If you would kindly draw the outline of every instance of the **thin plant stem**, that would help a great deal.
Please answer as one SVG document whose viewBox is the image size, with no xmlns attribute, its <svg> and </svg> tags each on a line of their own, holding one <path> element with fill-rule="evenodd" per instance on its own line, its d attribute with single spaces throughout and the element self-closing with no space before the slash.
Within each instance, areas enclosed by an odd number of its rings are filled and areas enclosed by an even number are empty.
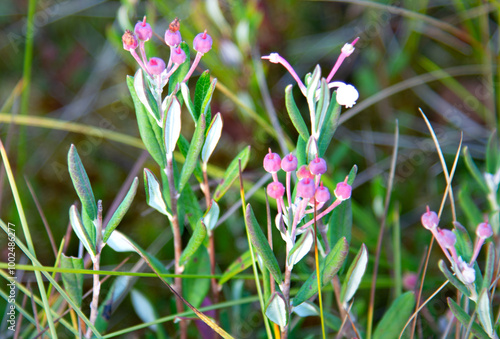
<svg viewBox="0 0 500 339">
<path fill-rule="evenodd" d="M 399 141 L 399 132 L 398 121 L 396 120 L 395 134 L 394 139 L 394 145 L 391 164 L 388 181 L 388 185 L 385 198 L 384 207 L 384 212 L 382 216 L 381 225 L 378 238 L 373 273 L 372 277 L 368 312 L 367 329 L 367 338 L 370 339 L 372 334 L 374 308 L 376 284 L 379 263 L 382 246 L 382 242 L 385 229 L 390 200 L 396 167 Z"/>
<path fill-rule="evenodd" d="M 318 297 L 319 301 L 320 313 L 322 333 L 323 339 L 326 339 L 323 311 L 322 296 L 321 289 L 322 277 L 320 273 L 319 264 L 318 246 L 317 241 L 318 237 L 317 228 L 317 220 L 316 222 L 317 213 L 316 204 L 314 204 L 314 243 L 316 271 L 318 288 Z"/>
<path fill-rule="evenodd" d="M 261 289 L 259 277 L 256 265 L 256 259 L 250 237 L 247 224 L 245 195 L 243 185 L 242 170 L 241 159 L 239 159 L 239 172 L 240 190 L 240 194 L 242 205 L 242 209 L 244 217 L 248 244 L 252 260 L 252 266 L 255 282 L 260 304 L 261 308 L 261 311 L 266 330 L 266 333 L 269 339 L 272 339 L 272 335 L 270 327 L 265 314 L 265 305 Z"/>
<path fill-rule="evenodd" d="M 98 202 L 98 209 L 96 237 L 96 253 L 95 258 L 93 263 L 93 267 L 94 271 L 100 271 L 100 259 L 101 251 L 103 246 L 102 241 L 102 202 L 100 199 Z M 99 311 L 99 299 L 100 289 L 101 285 L 98 272 L 93 275 L 93 296 L 91 306 L 91 313 L 89 319 L 92 325 L 95 325 Z M 92 336 L 92 329 L 89 327 L 87 330 L 85 337 L 90 339 Z"/>
<path fill-rule="evenodd" d="M 286 304 L 287 311 L 288 310 L 290 310 L 290 294 L 291 274 L 291 270 L 292 270 L 288 263 L 289 255 L 291 249 L 290 247 L 289 249 L 287 244 L 286 254 L 287 252 L 286 259 L 286 263 L 284 280 L 283 285 L 283 294 Z M 288 337 L 289 326 L 288 323 L 287 324 L 283 329 L 281 333 L 281 338 L 283 339 L 287 339 Z"/>
<path fill-rule="evenodd" d="M 21 99 L 20 115 L 27 115 L 29 111 L 32 68 L 35 25 L 34 19 L 37 0 L 29 0 L 26 27 L 26 34 L 23 69 L 23 91 Z M 26 128 L 20 128 L 19 132 L 18 163 L 18 169 L 22 169 L 27 157 L 26 148 Z"/>
<path fill-rule="evenodd" d="M 167 155 L 167 163 L 166 174 L 167 176 L 171 202 L 171 210 L 172 218 L 170 220 L 173 234 L 174 244 L 175 272 L 176 276 L 182 274 L 182 269 L 180 265 L 180 259 L 182 252 L 182 242 L 180 228 L 178 218 L 177 204 L 178 194 L 175 186 L 173 172 L 173 161 L 172 154 Z M 177 276 L 174 280 L 174 287 L 177 293 L 182 296 L 182 280 L 180 276 Z M 187 324 L 186 320 L 182 319 L 180 321 L 181 339 L 187 339 Z M 182 301 L 178 298 L 176 298 L 176 304 L 177 312 L 179 313 L 183 312 L 184 308 Z"/>
</svg>

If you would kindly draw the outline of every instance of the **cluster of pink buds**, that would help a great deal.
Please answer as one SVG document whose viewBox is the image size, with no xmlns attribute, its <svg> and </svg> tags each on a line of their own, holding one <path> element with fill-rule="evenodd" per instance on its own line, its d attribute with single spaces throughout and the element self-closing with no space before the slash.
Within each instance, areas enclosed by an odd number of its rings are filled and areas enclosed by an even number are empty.
<svg viewBox="0 0 500 339">
<path fill-rule="evenodd" d="M 359 93 L 354 86 L 338 81 L 330 82 L 342 64 L 344 60 L 354 52 L 354 46 L 359 39 L 358 37 L 351 43 L 346 43 L 341 50 L 341 53 L 326 79 L 329 88 L 336 88 L 337 90 L 336 99 L 339 105 L 345 106 L 347 108 L 353 107 L 359 97 Z M 307 97 L 307 88 L 301 80 L 291 65 L 282 57 L 277 53 L 271 53 L 270 55 L 261 57 L 262 59 L 266 59 L 273 63 L 279 63 L 285 67 L 295 80 L 304 96 Z"/>
<path fill-rule="evenodd" d="M 167 65 L 162 59 L 157 57 L 147 58 L 144 46 L 146 41 L 150 40 L 153 35 L 153 31 L 149 23 L 146 22 L 146 16 L 144 19 L 136 24 L 133 32 L 127 30 L 122 37 L 123 48 L 130 52 L 144 72 L 157 84 L 159 88 L 163 88 L 167 83 L 169 78 L 178 68 L 182 64 L 186 61 L 186 54 L 180 45 L 182 41 L 180 30 L 180 24 L 177 18 L 171 22 L 164 36 L 165 43 L 170 47 L 170 56 Z M 193 43 L 193 47 L 197 54 L 195 59 L 183 81 L 184 82 L 188 80 L 197 66 L 202 56 L 210 50 L 212 46 L 212 39 L 206 31 L 196 36 Z M 135 52 L 139 48 L 140 56 Z"/>
<path fill-rule="evenodd" d="M 475 271 L 473 267 L 482 246 L 487 238 L 491 237 L 493 233 L 491 225 L 489 224 L 487 220 L 477 226 L 476 231 L 477 239 L 474 248 L 473 254 L 469 263 L 465 262 L 462 257 L 458 256 L 455 247 L 456 242 L 457 242 L 455 233 L 446 229 L 442 229 L 438 227 L 439 219 L 437 215 L 434 211 L 430 211 L 427 205 L 427 212 L 424 213 L 421 218 L 422 225 L 432 233 L 443 252 L 452 265 L 452 269 L 460 280 L 467 285 L 475 283 Z"/>
<path fill-rule="evenodd" d="M 297 227 L 306 214 L 314 213 L 315 209 L 317 213 L 316 220 L 319 220 L 330 212 L 343 201 L 349 199 L 351 195 L 352 188 L 347 182 L 347 176 L 344 182 L 338 183 L 334 192 L 336 200 L 324 210 L 320 211 L 331 198 L 330 192 L 328 188 L 324 186 L 321 180 L 321 176 L 327 172 L 327 165 L 325 160 L 316 156 L 308 165 L 304 165 L 298 168 L 298 161 L 295 155 L 291 153 L 287 155 L 282 159 L 277 153 L 273 153 L 269 148 L 269 153 L 264 157 L 263 166 L 266 171 L 272 174 L 273 180 L 267 187 L 267 192 L 269 196 L 277 200 L 278 213 L 278 217 L 284 215 L 284 218 L 277 218 L 277 220 L 284 220 L 288 225 L 290 232 L 292 243 L 297 235 L 304 232 L 307 228 L 313 224 L 314 220 L 307 222 L 301 227 Z M 295 172 L 297 179 L 295 200 L 292 202 L 291 178 L 292 172 Z M 286 174 L 285 186 L 279 181 L 277 173 L 282 169 Z M 287 205 L 286 207 L 284 199 L 285 193 L 287 198 Z M 288 213 L 293 213 L 293 218 L 289 218 Z M 281 232 L 283 228 L 277 225 Z M 292 221 L 291 225 L 287 220 Z"/>
</svg>

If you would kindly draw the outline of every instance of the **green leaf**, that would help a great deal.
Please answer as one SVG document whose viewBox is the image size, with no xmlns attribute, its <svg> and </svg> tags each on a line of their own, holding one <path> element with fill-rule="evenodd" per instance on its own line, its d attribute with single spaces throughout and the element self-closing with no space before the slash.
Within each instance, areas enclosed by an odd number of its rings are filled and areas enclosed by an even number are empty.
<svg viewBox="0 0 500 339">
<path fill-rule="evenodd" d="M 368 253 L 365 245 L 363 243 L 360 249 L 354 260 L 351 264 L 348 270 L 341 289 L 340 299 L 341 299 L 343 305 L 347 305 L 347 301 L 348 303 L 354 295 L 358 288 L 360 284 L 362 278 L 366 270 L 367 265 L 368 261 Z"/>
<path fill-rule="evenodd" d="M 180 65 L 176 71 L 170 76 L 169 81 L 169 87 L 168 91 L 169 95 L 174 91 L 179 83 L 183 81 L 189 70 L 191 64 L 190 59 L 190 52 L 188 44 L 184 42 L 181 42 L 180 46 L 185 53 L 186 55 L 186 59 L 184 63 Z"/>
<path fill-rule="evenodd" d="M 86 229 L 84 228 L 83 223 L 75 205 L 71 205 L 69 213 L 71 225 L 77 236 L 82 243 L 92 259 L 92 261 L 95 261 L 96 252 L 95 245 L 95 241 L 96 240 L 92 241 Z"/>
<path fill-rule="evenodd" d="M 203 219 L 204 223 L 206 226 L 209 233 L 209 234 L 214 230 L 218 220 L 219 219 L 220 209 L 217 203 L 212 199 L 212 201 L 210 207 L 206 212 Z"/>
<path fill-rule="evenodd" d="M 135 289 L 133 289 L 130 294 L 133 307 L 136 313 L 141 320 L 145 323 L 151 322 L 155 321 L 158 317 L 157 313 L 154 309 L 151 303 L 142 293 Z M 148 327 L 151 328 L 150 329 L 157 332 L 157 325 L 155 324 Z"/>
<path fill-rule="evenodd" d="M 457 221 L 453 222 L 454 227 L 453 232 L 456 236 L 457 241 L 455 246 L 457 250 L 459 256 L 461 256 L 467 263 L 471 260 L 473 252 L 473 244 L 466 229 Z"/>
<path fill-rule="evenodd" d="M 221 136 L 223 125 L 223 121 L 220 112 L 215 115 L 208 129 L 205 142 L 203 146 L 201 158 L 202 158 L 202 162 L 207 163 L 214 150 L 218 143 Z"/>
<path fill-rule="evenodd" d="M 317 131 L 321 131 L 326 117 L 329 106 L 330 100 L 330 91 L 327 84 L 325 79 L 322 77 L 319 93 L 319 99 L 316 108 L 316 120 L 315 122 Z"/>
<path fill-rule="evenodd" d="M 61 273 L 62 280 L 66 290 L 68 294 L 80 308 L 82 304 L 83 284 L 83 274 L 69 273 Z M 83 258 L 68 257 L 62 253 L 60 261 L 61 268 L 70 269 L 84 269 Z"/>
<path fill-rule="evenodd" d="M 208 124 L 211 120 L 211 115 L 210 104 L 215 87 L 216 87 L 217 79 L 213 79 L 202 103 L 201 109 L 200 113 L 205 115 L 207 123 Z"/>
<path fill-rule="evenodd" d="M 180 174 L 179 188 L 179 192 L 182 192 L 184 187 L 188 181 L 192 174 L 198 162 L 198 158 L 202 148 L 204 142 L 205 130 L 205 118 L 203 113 L 199 118 L 190 145 L 187 155 Z"/>
<path fill-rule="evenodd" d="M 288 321 L 288 313 L 285 300 L 282 294 L 275 291 L 270 297 L 267 304 L 265 313 L 268 318 L 274 323 L 278 325 L 282 328 L 287 325 Z"/>
<path fill-rule="evenodd" d="M 353 165 L 353 166 L 348 175 L 348 178 L 347 183 L 350 185 L 352 185 L 356 177 L 358 168 L 357 165 Z"/>
<path fill-rule="evenodd" d="M 189 150 L 190 144 L 185 137 L 181 134 L 177 143 L 177 145 L 181 154 L 186 158 L 187 155 Z M 193 173 L 196 179 L 197 179 L 199 183 L 203 183 L 204 181 L 203 174 L 200 163 L 196 161 L 196 164 Z"/>
<path fill-rule="evenodd" d="M 487 255 L 486 264 L 484 268 L 484 277 L 482 287 L 482 289 L 486 289 L 488 290 L 490 289 L 490 285 L 492 282 L 494 273 L 495 265 L 495 247 L 493 242 L 488 243 L 487 251 Z"/>
<path fill-rule="evenodd" d="M 308 228 L 305 233 L 301 235 L 301 236 L 290 251 L 288 258 L 288 265 L 292 267 L 302 259 L 310 250 L 314 241 L 314 237 L 313 233 L 312 228 Z"/>
<path fill-rule="evenodd" d="M 250 153 L 250 146 L 243 149 L 232 161 L 229 165 L 226 171 L 222 180 L 217 187 L 215 191 L 213 196 L 214 200 L 218 202 L 237 178 L 239 173 L 239 159 L 241 159 L 241 166 L 243 171 L 248 162 Z"/>
<path fill-rule="evenodd" d="M 321 77 L 321 69 L 319 65 L 316 65 L 316 66 L 311 77 L 306 77 L 306 87 L 307 85 L 306 93 L 307 101 L 310 102 L 314 102 L 314 100 L 316 93 L 317 89 L 318 89 Z M 315 122 L 311 122 L 312 125 Z"/>
<path fill-rule="evenodd" d="M 196 279 L 182 279 L 183 289 L 183 293 L 186 299 L 195 307 L 199 307 L 204 299 L 207 295 L 210 289 L 210 279 L 204 278 L 200 278 Z M 185 266 L 184 274 L 197 275 L 210 275 L 210 264 L 207 250 L 204 246 L 200 246 L 196 252 L 191 257 Z"/>
<path fill-rule="evenodd" d="M 481 173 L 474 162 L 470 154 L 469 150 L 467 146 L 465 146 L 463 151 L 465 163 L 471 174 L 476 181 L 479 186 L 483 191 L 485 193 L 489 193 L 489 189 L 488 188 L 485 180 Z"/>
<path fill-rule="evenodd" d="M 308 163 L 310 163 L 318 154 L 318 146 L 316 141 L 314 137 L 312 136 L 311 136 L 308 141 L 306 147 L 307 164 Z"/>
<path fill-rule="evenodd" d="M 471 317 L 451 298 L 447 298 L 448 305 L 450 309 L 454 315 L 466 329 L 468 327 L 471 321 Z M 478 338 L 485 339 L 489 339 L 489 336 L 487 334 L 479 324 L 475 322 L 472 322 L 471 330 Z"/>
<path fill-rule="evenodd" d="M 332 95 L 328 109 L 325 115 L 324 122 L 321 128 L 320 132 L 320 136 L 318 140 L 318 151 L 319 157 L 323 157 L 327 149 L 330 144 L 334 134 L 338 126 L 338 122 L 340 115 L 341 110 L 341 106 L 337 103 L 336 98 L 336 93 Z"/>
<path fill-rule="evenodd" d="M 159 127 L 161 124 L 160 112 L 158 112 L 158 106 L 156 100 L 148 87 L 147 82 L 143 74 L 142 69 L 139 69 L 136 73 L 134 77 L 134 81 L 133 86 L 135 90 L 135 93 L 143 106 L 148 113 L 154 120 L 154 121 Z"/>
<path fill-rule="evenodd" d="M 228 281 L 233 277 L 239 273 L 243 271 L 252 265 L 252 261 L 251 254 L 250 250 L 248 250 L 244 253 L 232 263 L 229 266 L 225 271 L 219 281 L 219 286 L 221 286 Z"/>
<path fill-rule="evenodd" d="M 116 210 L 113 214 L 109 222 L 105 227 L 105 232 L 103 238 L 103 242 L 105 243 L 111 234 L 114 230 L 119 224 L 130 207 L 136 194 L 138 185 L 138 178 L 136 177 L 131 185 L 127 194 L 122 201 Z"/>
<path fill-rule="evenodd" d="M 177 203 L 185 208 L 186 215 L 188 223 L 193 231 L 196 226 L 198 222 L 203 216 L 203 212 L 200 206 L 198 199 L 189 185 L 186 185 Z"/>
<path fill-rule="evenodd" d="M 406 292 L 398 297 L 392 304 L 388 310 L 385 313 L 383 317 L 379 322 L 373 334 L 373 339 L 381 339 L 398 338 L 406 323 L 412 313 L 415 306 L 415 297 L 413 292 Z"/>
<path fill-rule="evenodd" d="M 347 256 L 349 247 L 345 238 L 341 238 L 320 265 L 321 277 L 321 286 L 324 286 L 331 281 L 342 266 Z M 316 272 L 315 270 L 303 284 L 294 298 L 292 302 L 294 307 L 299 305 L 313 296 L 318 292 L 318 286 Z"/>
<path fill-rule="evenodd" d="M 481 211 L 480 211 L 471 197 L 470 192 L 470 187 L 464 182 L 460 190 L 458 196 L 458 200 L 462 210 L 466 217 L 469 225 L 477 225 L 483 221 L 483 217 Z"/>
<path fill-rule="evenodd" d="M 478 316 L 480 321 L 483 326 L 483 328 L 490 337 L 493 338 L 494 331 L 493 328 L 492 313 L 489 295 L 488 291 L 485 287 L 481 292 L 478 299 L 477 306 L 477 310 Z"/>
<path fill-rule="evenodd" d="M 160 127 L 153 120 L 147 112 L 143 105 L 138 98 L 134 88 L 134 78 L 127 75 L 127 84 L 133 100 L 135 109 L 139 132 L 142 140 L 146 148 L 152 157 L 161 168 L 165 168 L 165 153 L 162 146 L 161 139 L 162 132 Z"/>
<path fill-rule="evenodd" d="M 328 222 L 327 239 L 331 249 L 340 239 L 345 238 L 348 244 L 350 244 L 351 238 L 351 233 L 353 221 L 352 216 L 352 206 L 351 199 L 349 199 L 344 201 L 333 210 L 331 214 L 330 218 Z"/>
<path fill-rule="evenodd" d="M 152 207 L 161 213 L 170 217 L 171 219 L 171 214 L 167 211 L 167 207 L 163 198 L 161 191 L 160 185 L 156 177 L 149 169 L 145 168 L 144 171 L 144 178 L 146 197 L 146 201 L 149 206 Z"/>
<path fill-rule="evenodd" d="M 295 102 L 292 91 L 293 87 L 292 85 L 288 85 L 285 90 L 285 102 L 288 113 L 293 125 L 304 141 L 308 141 L 310 134 L 302 116 Z"/>
<path fill-rule="evenodd" d="M 198 121 L 199 117 L 203 112 L 202 108 L 207 94 L 209 94 L 211 86 L 210 79 L 210 75 L 209 70 L 205 70 L 200 76 L 196 84 L 194 102 L 194 113 L 196 121 Z"/>
<path fill-rule="evenodd" d="M 282 274 L 280 269 L 276 258 L 272 250 L 269 245 L 268 241 L 256 219 L 250 204 L 247 204 L 246 213 L 246 223 L 252 244 L 255 248 L 257 253 L 260 257 L 264 265 L 270 272 L 274 278 L 277 283 L 282 283 Z"/>
<path fill-rule="evenodd" d="M 486 151 L 486 172 L 488 173 L 495 174 L 498 170 L 500 158 L 500 147 L 498 141 L 497 131 L 492 132 L 489 138 Z"/>
<path fill-rule="evenodd" d="M 196 120 L 194 112 L 194 105 L 191 100 L 190 96 L 190 92 L 189 87 L 185 84 L 187 83 L 181 83 L 181 89 L 182 97 L 190 114 L 192 118 L 194 123 L 196 124 Z"/>
<path fill-rule="evenodd" d="M 166 113 L 163 130 L 164 143 L 167 156 L 172 156 L 174 150 L 181 131 L 181 107 L 178 99 L 174 96 L 166 110 Z"/>
<path fill-rule="evenodd" d="M 443 273 L 448 280 L 461 292 L 468 297 L 470 297 L 471 293 L 464 283 L 461 282 L 456 276 L 451 273 L 443 260 L 440 260 L 438 264 L 439 268 Z"/>
<path fill-rule="evenodd" d="M 79 197 L 82 204 L 82 208 L 87 212 L 87 214 L 93 221 L 97 219 L 97 206 L 89 179 L 84 167 L 81 161 L 75 146 L 72 144 L 68 153 L 68 166 L 70 175 L 75 189 Z"/>
<path fill-rule="evenodd" d="M 184 266 L 189 259 L 193 256 L 205 239 L 207 234 L 207 229 L 205 225 L 201 219 L 200 219 L 196 226 L 192 235 L 191 236 L 187 245 L 183 251 L 181 256 L 179 260 L 179 265 Z"/>
</svg>

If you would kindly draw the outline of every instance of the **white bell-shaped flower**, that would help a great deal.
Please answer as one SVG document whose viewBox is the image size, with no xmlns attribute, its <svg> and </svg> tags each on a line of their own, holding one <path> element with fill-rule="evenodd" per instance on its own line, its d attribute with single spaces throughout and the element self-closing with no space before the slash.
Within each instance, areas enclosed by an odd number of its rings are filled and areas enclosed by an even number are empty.
<svg viewBox="0 0 500 339">
<path fill-rule="evenodd" d="M 352 107 L 356 102 L 356 101 L 359 97 L 359 93 L 355 87 L 351 85 L 344 84 L 340 86 L 337 89 L 336 99 L 339 104 L 348 108 Z"/>
</svg>

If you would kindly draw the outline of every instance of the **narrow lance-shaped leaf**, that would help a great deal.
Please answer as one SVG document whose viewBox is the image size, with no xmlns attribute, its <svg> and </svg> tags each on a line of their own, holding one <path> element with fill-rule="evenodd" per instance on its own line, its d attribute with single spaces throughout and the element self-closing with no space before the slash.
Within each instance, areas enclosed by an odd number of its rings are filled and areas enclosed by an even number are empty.
<svg viewBox="0 0 500 339">
<path fill-rule="evenodd" d="M 447 298 L 448 305 L 453 314 L 460 322 L 466 329 L 469 326 L 471 318 L 453 299 Z M 474 334 L 476 336 L 481 339 L 489 339 L 489 336 L 479 324 L 475 322 L 472 322 L 471 330 Z"/>
<path fill-rule="evenodd" d="M 83 225 L 83 223 L 77 210 L 75 205 L 71 205 L 69 213 L 71 225 L 77 236 L 84 246 L 87 251 L 91 257 L 92 261 L 95 261 L 96 251 L 95 246 L 95 242 L 91 241 L 89 236 Z"/>
<path fill-rule="evenodd" d="M 134 86 L 134 78 L 127 76 L 127 85 L 131 94 L 134 104 L 139 132 L 142 140 L 146 148 L 154 160 L 159 164 L 161 168 L 164 168 L 165 157 L 163 147 L 162 134 L 161 129 L 150 114 L 146 110 L 146 109 L 137 96 Z"/>
<path fill-rule="evenodd" d="M 196 307 L 200 306 L 210 290 L 210 279 L 206 278 L 200 278 L 196 279 L 183 279 L 182 281 L 184 294 L 191 304 Z M 196 252 L 190 258 L 185 265 L 184 271 L 183 273 L 187 275 L 210 275 L 210 261 L 206 246 L 200 246 Z"/>
<path fill-rule="evenodd" d="M 181 109 L 180 104 L 177 98 L 173 97 L 172 101 L 167 110 L 165 119 L 164 130 L 164 136 L 165 150 L 168 156 L 172 156 L 174 150 L 181 131 Z"/>
<path fill-rule="evenodd" d="M 220 182 L 215 191 L 213 196 L 215 201 L 219 201 L 236 179 L 238 176 L 238 166 L 240 158 L 241 160 L 242 171 L 246 166 L 249 159 L 250 150 L 250 146 L 243 149 L 232 161 L 228 167 L 221 182 Z"/>
<path fill-rule="evenodd" d="M 310 134 L 302 116 L 295 102 L 292 91 L 293 87 L 292 85 L 288 85 L 285 90 L 285 102 L 288 113 L 293 125 L 303 140 L 308 141 Z"/>
<path fill-rule="evenodd" d="M 473 252 L 473 245 L 469 235 L 467 231 L 458 221 L 453 221 L 454 228 L 453 232 L 456 236 L 456 248 L 458 253 L 465 261 L 469 262 L 472 256 Z"/>
<path fill-rule="evenodd" d="M 167 211 L 167 207 L 163 199 L 161 191 L 160 185 L 156 177 L 149 169 L 145 168 L 144 171 L 144 179 L 146 195 L 146 201 L 149 206 L 152 207 L 161 213 L 170 217 L 171 217 L 170 213 Z"/>
<path fill-rule="evenodd" d="M 181 83 L 181 88 L 180 86 L 182 95 L 185 104 L 195 124 L 197 123 L 194 112 L 194 105 L 191 100 L 190 96 L 190 92 L 189 87 L 185 84 L 187 83 Z"/>
<path fill-rule="evenodd" d="M 208 70 L 205 70 L 200 76 L 196 84 L 194 100 L 194 111 L 196 122 L 201 114 L 201 113 L 205 113 L 202 110 L 203 103 L 207 94 L 210 90 L 211 85 L 210 80 L 210 74 Z"/>
<path fill-rule="evenodd" d="M 213 80 L 210 85 L 203 101 L 201 107 L 200 113 L 205 115 L 206 118 L 209 123 L 211 118 L 210 109 L 210 103 L 216 86 L 217 80 L 218 79 L 213 79 Z"/>
<path fill-rule="evenodd" d="M 199 220 L 190 239 L 179 260 L 179 264 L 182 268 L 186 263 L 193 255 L 198 249 L 205 239 L 207 233 L 207 229 L 205 225 L 202 220 Z"/>
<path fill-rule="evenodd" d="M 490 337 L 493 338 L 494 329 L 493 328 L 492 313 L 489 295 L 486 288 L 481 291 L 477 304 L 477 310 L 478 316 L 483 327 L 483 328 Z"/>
<path fill-rule="evenodd" d="M 203 219 L 203 221 L 206 226 L 209 233 L 210 235 L 213 230 L 214 230 L 218 220 L 219 219 L 220 209 L 217 203 L 213 200 Z"/>
<path fill-rule="evenodd" d="M 490 285 L 492 282 L 495 266 L 495 246 L 493 242 L 492 242 L 488 244 L 487 251 L 487 257 L 486 264 L 484 270 L 484 276 L 482 288 L 488 290 L 490 289 Z"/>
<path fill-rule="evenodd" d="M 477 225 L 483 221 L 483 217 L 481 211 L 476 205 L 474 201 L 471 196 L 471 187 L 474 187 L 476 185 L 467 185 L 465 182 L 460 189 L 458 195 L 458 201 L 460 205 L 462 210 L 466 217 L 469 225 Z"/>
<path fill-rule="evenodd" d="M 383 317 L 379 322 L 373 334 L 373 339 L 398 338 L 400 333 L 404 327 L 415 306 L 415 297 L 413 292 L 406 292 L 398 297 L 392 304 L 388 310 L 385 313 Z"/>
<path fill-rule="evenodd" d="M 142 70 L 143 69 L 138 69 L 134 77 L 134 85 L 135 93 L 142 104 L 146 108 L 147 112 L 151 115 L 159 126 L 161 126 L 161 123 L 156 106 L 156 102 L 155 102 L 150 93 L 144 80 L 144 76 Z"/>
<path fill-rule="evenodd" d="M 80 308 L 82 303 L 83 281 L 83 274 L 71 273 L 61 273 L 62 280 L 66 290 L 68 294 L 74 301 Z M 61 256 L 61 268 L 70 269 L 84 269 L 83 258 L 69 257 L 63 254 Z"/>
<path fill-rule="evenodd" d="M 205 119 L 203 113 L 198 120 L 190 145 L 187 155 L 180 174 L 179 188 L 179 192 L 181 192 L 191 176 L 198 162 L 198 158 L 204 141 L 205 131 Z"/>
<path fill-rule="evenodd" d="M 478 184 L 479 186 L 483 191 L 484 192 L 488 194 L 489 190 L 485 181 L 481 173 L 474 162 L 470 154 L 469 150 L 467 146 L 465 146 L 463 150 L 464 157 L 465 163 L 470 172 Z"/>
<path fill-rule="evenodd" d="M 68 166 L 70 175 L 75 189 L 79 197 L 82 204 L 82 208 L 86 211 L 88 216 L 93 220 L 96 220 L 97 216 L 97 207 L 91 185 L 87 174 L 79 156 L 75 146 L 72 144 L 68 153 Z"/>
<path fill-rule="evenodd" d="M 177 87 L 179 83 L 183 81 L 189 70 L 191 64 L 190 61 L 190 50 L 188 44 L 185 42 L 181 42 L 180 46 L 183 51 L 184 51 L 186 55 L 186 59 L 170 77 L 169 80 L 169 86 L 168 93 L 171 94 Z"/>
<path fill-rule="evenodd" d="M 498 170 L 500 159 L 500 149 L 498 141 L 498 135 L 496 130 L 492 132 L 489 138 L 487 146 L 486 159 L 486 169 L 487 173 L 495 174 Z"/>
<path fill-rule="evenodd" d="M 362 278 L 366 270 L 367 265 L 368 261 L 368 253 L 365 245 L 362 244 L 361 248 L 354 260 L 351 264 L 348 270 L 343 284 L 341 290 L 341 299 L 345 308 L 347 306 L 347 302 L 353 297 L 358 288 Z"/>
<path fill-rule="evenodd" d="M 223 121 L 221 115 L 219 111 L 212 120 L 207 132 L 206 139 L 202 149 L 201 158 L 203 163 L 207 163 L 214 150 L 218 143 L 221 136 L 223 125 Z"/>
<path fill-rule="evenodd" d="M 336 94 L 333 94 L 327 111 L 324 118 L 324 121 L 321 128 L 318 143 L 319 156 L 323 157 L 332 139 L 338 125 L 338 121 L 340 116 L 341 106 L 337 103 L 336 98 Z"/>
<path fill-rule="evenodd" d="M 111 234 L 114 230 L 119 224 L 130 207 L 136 194 L 139 181 L 137 177 L 133 181 L 128 192 L 116 210 L 113 214 L 104 231 L 103 242 L 105 243 Z"/>
<path fill-rule="evenodd" d="M 157 313 L 154 309 L 151 303 L 142 293 L 135 289 L 131 290 L 131 298 L 132 304 L 136 313 L 141 320 L 145 323 L 151 322 L 155 321 L 158 317 Z M 157 329 L 157 325 L 151 325 L 149 328 L 154 331 L 158 330 Z"/>
<path fill-rule="evenodd" d="M 321 131 L 326 117 L 327 115 L 328 109 L 330 102 L 330 90 L 324 78 L 322 78 L 320 87 L 319 92 L 319 98 L 316 109 L 316 120 L 315 122 L 317 131 Z"/>
<path fill-rule="evenodd" d="M 299 239 L 292 248 L 288 256 L 288 265 L 292 267 L 302 259 L 310 250 L 314 241 L 313 231 L 310 227 Z"/>
<path fill-rule="evenodd" d="M 231 263 L 222 276 L 219 281 L 219 286 L 221 286 L 239 273 L 243 271 L 252 265 L 252 259 L 250 250 L 248 250 L 239 257 L 232 263 Z"/>
<path fill-rule="evenodd" d="M 341 238 L 335 246 L 320 265 L 320 271 L 322 275 L 321 280 L 321 285 L 323 286 L 331 281 L 342 266 L 347 256 L 348 248 L 349 247 L 345 238 Z M 304 283 L 292 301 L 294 307 L 299 305 L 313 296 L 318 292 L 318 287 L 316 271 L 314 271 Z"/>
<path fill-rule="evenodd" d="M 287 325 L 288 321 L 288 312 L 284 298 L 279 292 L 274 292 L 270 297 L 268 302 L 266 308 L 265 314 L 272 322 L 278 325 L 282 328 Z"/>
<path fill-rule="evenodd" d="M 256 219 L 250 204 L 247 204 L 246 213 L 246 223 L 252 244 L 255 248 L 257 253 L 261 258 L 264 265 L 270 272 L 273 276 L 276 282 L 281 283 L 282 279 L 282 274 L 279 267 L 277 260 L 271 248 L 270 247 L 267 239 L 263 233 Z"/>
<path fill-rule="evenodd" d="M 439 268 L 443 273 L 448 280 L 461 292 L 468 297 L 470 297 L 471 293 L 467 287 L 454 275 L 450 272 L 445 263 L 443 260 L 440 260 L 438 264 Z"/>
</svg>

